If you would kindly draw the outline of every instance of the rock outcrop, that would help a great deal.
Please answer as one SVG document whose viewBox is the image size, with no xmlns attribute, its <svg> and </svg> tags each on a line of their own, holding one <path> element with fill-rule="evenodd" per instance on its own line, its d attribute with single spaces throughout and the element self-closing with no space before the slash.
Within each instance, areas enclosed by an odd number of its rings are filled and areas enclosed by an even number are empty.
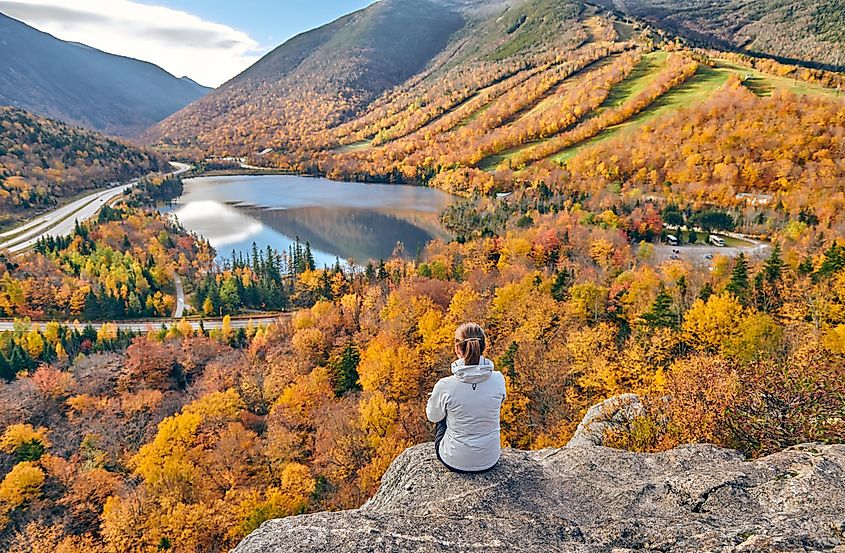
<svg viewBox="0 0 845 553">
<path fill-rule="evenodd" d="M 604 442 L 605 433 L 610 430 L 623 428 L 629 422 L 644 413 L 644 407 L 640 399 L 636 394 L 630 393 L 612 397 L 591 407 L 582 420 L 567 445 L 568 447 L 579 446 L 601 446 Z"/>
<path fill-rule="evenodd" d="M 496 468 L 483 475 L 459 475 L 448 472 L 436 461 L 431 443 L 410 448 L 397 458 L 383 478 L 379 492 L 359 510 L 311 514 L 266 522 L 235 549 L 235 553 L 358 552 L 573 552 L 773 552 L 820 551 L 845 552 L 845 446 L 802 445 L 756 461 L 746 461 L 740 453 L 708 445 L 692 445 L 657 454 L 640 454 L 592 446 L 532 451 L 506 450 Z"/>
</svg>

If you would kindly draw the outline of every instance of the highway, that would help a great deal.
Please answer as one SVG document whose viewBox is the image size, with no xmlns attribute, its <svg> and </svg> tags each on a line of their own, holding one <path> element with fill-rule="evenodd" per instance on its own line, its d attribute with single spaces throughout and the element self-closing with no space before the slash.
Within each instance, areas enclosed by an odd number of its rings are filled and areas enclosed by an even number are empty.
<svg viewBox="0 0 845 553">
<path fill-rule="evenodd" d="M 173 317 L 175 319 L 182 319 L 186 306 L 184 291 L 181 278 L 178 274 L 174 274 L 174 280 L 177 302 Z"/>
<path fill-rule="evenodd" d="M 128 189 L 136 185 L 140 181 L 135 181 L 92 193 L 69 204 L 40 216 L 21 226 L 2 233 L 0 237 L 9 238 L 0 245 L 0 250 L 6 250 L 13 254 L 28 249 L 42 238 L 49 236 L 57 237 L 69 235 L 73 230 L 77 221 L 84 221 L 96 215 L 102 207 Z M 191 169 L 190 165 L 174 162 L 170 163 L 177 169 L 168 176 L 178 175 L 186 172 Z"/>
<path fill-rule="evenodd" d="M 95 192 L 50 212 L 40 216 L 14 229 L 0 233 L 0 239 L 7 238 L 0 246 L 11 253 L 17 253 L 30 247 L 40 239 L 47 236 L 66 236 L 73 231 L 76 221 L 84 221 L 96 215 L 102 207 L 128 189 L 136 185 L 139 181 L 132 182 Z M 172 320 L 163 319 L 117 322 L 118 329 L 140 332 L 159 329 L 164 325 L 168 328 L 177 324 L 183 317 L 187 307 L 182 280 L 179 275 L 174 275 L 174 281 L 177 301 Z M 260 314 L 252 318 L 239 317 L 231 319 L 231 328 L 236 329 L 270 324 L 288 316 L 287 314 L 271 315 Z M 223 318 L 213 318 L 201 321 L 206 330 L 222 329 Z M 168 176 L 183 174 L 191 169 L 190 165 L 174 162 L 169 162 L 177 169 Z M 14 320 L 0 319 L 0 332 L 14 330 Z M 82 325 L 90 325 L 98 329 L 105 321 L 91 322 L 82 321 Z M 194 330 L 200 327 L 200 320 L 188 320 Z M 56 321 L 68 326 L 75 325 L 72 321 Z M 33 322 L 43 326 L 47 321 Z"/>
<path fill-rule="evenodd" d="M 175 320 L 158 319 L 154 320 L 117 322 L 117 326 L 122 330 L 130 330 L 136 332 L 145 332 L 159 329 L 164 325 L 169 328 L 178 324 L 181 321 Z M 289 314 L 271 315 L 262 315 L 251 318 L 231 318 L 231 329 L 246 328 L 250 326 L 268 325 L 289 317 Z M 201 321 L 205 330 L 218 330 L 222 328 L 223 321 L 220 317 Z M 0 332 L 14 330 L 14 320 L 2 319 L 0 323 Z M 80 325 L 85 326 L 90 325 L 96 329 L 102 326 L 104 322 L 94 322 L 80 321 Z M 187 320 L 195 331 L 200 327 L 200 320 Z M 74 321 L 56 321 L 63 325 L 74 326 Z M 35 321 L 31 324 L 39 324 L 43 328 L 45 321 Z"/>
</svg>

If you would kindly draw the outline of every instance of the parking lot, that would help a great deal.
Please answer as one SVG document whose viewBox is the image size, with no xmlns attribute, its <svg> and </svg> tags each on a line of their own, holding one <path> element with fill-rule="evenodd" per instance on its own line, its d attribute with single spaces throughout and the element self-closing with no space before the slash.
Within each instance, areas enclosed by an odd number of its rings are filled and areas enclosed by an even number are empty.
<svg viewBox="0 0 845 553">
<path fill-rule="evenodd" d="M 694 245 L 684 244 L 674 246 L 666 244 L 654 244 L 654 260 L 659 263 L 669 260 L 674 256 L 678 259 L 698 265 L 711 265 L 713 257 L 720 255 L 730 257 L 737 257 L 741 252 L 750 258 L 760 259 L 768 256 L 770 247 L 768 243 L 751 239 L 746 237 L 740 238 L 747 242 L 749 246 L 731 246 L 717 247 L 711 245 L 699 244 Z"/>
</svg>

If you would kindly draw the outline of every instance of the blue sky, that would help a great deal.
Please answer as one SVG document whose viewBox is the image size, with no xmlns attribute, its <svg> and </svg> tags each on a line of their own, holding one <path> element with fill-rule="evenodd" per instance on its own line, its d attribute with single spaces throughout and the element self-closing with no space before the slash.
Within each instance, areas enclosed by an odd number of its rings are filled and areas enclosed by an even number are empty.
<svg viewBox="0 0 845 553">
<path fill-rule="evenodd" d="M 289 38 L 303 31 L 309 30 L 370 4 L 373 0 L 284 0 L 280 1 L 258 0 L 248 0 L 239 2 L 225 1 L 181 0 L 167 0 L 158 3 L 177 9 L 193 13 L 210 20 L 227 24 L 237 29 L 245 31 L 261 42 L 266 41 L 273 45 L 280 44 Z"/>
<path fill-rule="evenodd" d="M 266 53 L 291 37 L 371 4 L 374 0 L 211 0 L 72 0 L 0 0 L 0 11 L 61 39 L 82 43 L 109 52 L 155 63 L 178 77 L 187 76 L 207 86 L 218 86 L 242 71 Z"/>
</svg>

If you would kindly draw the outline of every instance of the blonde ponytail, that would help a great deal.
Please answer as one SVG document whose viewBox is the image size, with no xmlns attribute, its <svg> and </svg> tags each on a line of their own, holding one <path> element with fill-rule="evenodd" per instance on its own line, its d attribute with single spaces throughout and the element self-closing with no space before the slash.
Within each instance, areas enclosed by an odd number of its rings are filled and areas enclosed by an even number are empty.
<svg viewBox="0 0 845 553">
<path fill-rule="evenodd" d="M 484 331 L 478 324 L 472 323 L 466 323 L 457 328 L 455 335 L 455 344 L 463 359 L 466 365 L 479 365 L 481 357 L 486 349 L 486 337 Z"/>
</svg>

